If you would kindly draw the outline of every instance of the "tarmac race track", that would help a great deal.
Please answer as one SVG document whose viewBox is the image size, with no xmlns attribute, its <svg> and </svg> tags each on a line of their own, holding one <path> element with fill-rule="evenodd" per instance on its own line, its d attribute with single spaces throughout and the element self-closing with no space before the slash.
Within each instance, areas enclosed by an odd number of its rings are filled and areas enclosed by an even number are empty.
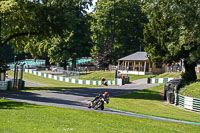
<svg viewBox="0 0 200 133">
<path fill-rule="evenodd" d="M 116 96 L 134 91 L 142 90 L 153 86 L 156 86 L 156 84 L 146 84 L 147 79 L 144 79 L 133 82 L 133 83 L 121 86 L 108 86 L 96 88 L 92 88 L 74 89 L 59 90 L 39 91 L 25 91 L 21 92 L 17 91 L 9 92 L 4 92 L 0 93 L 0 97 L 5 97 L 6 99 L 21 102 L 27 102 L 25 103 L 44 105 L 54 106 L 66 108 L 70 108 L 84 110 L 91 110 L 86 107 L 86 104 L 92 99 L 99 94 L 101 94 L 105 92 L 105 91 L 109 92 L 110 97 Z"/>
</svg>

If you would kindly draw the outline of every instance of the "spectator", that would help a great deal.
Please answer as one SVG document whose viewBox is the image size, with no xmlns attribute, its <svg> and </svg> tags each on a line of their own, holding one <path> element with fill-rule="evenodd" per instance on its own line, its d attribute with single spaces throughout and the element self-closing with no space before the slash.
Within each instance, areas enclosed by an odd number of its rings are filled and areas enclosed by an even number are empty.
<svg viewBox="0 0 200 133">
<path fill-rule="evenodd" d="M 120 77 L 123 79 L 125 79 L 125 76 L 123 75 Z"/>
<path fill-rule="evenodd" d="M 174 63 L 172 63 L 171 66 L 171 72 L 175 71 L 174 70 Z"/>
<path fill-rule="evenodd" d="M 176 72 L 179 72 L 179 65 L 180 64 L 176 63 Z"/>
<path fill-rule="evenodd" d="M 169 70 L 170 68 L 169 62 L 167 65 L 167 72 L 171 71 Z"/>
<path fill-rule="evenodd" d="M 121 76 L 122 80 L 122 85 L 126 84 L 125 83 L 125 76 L 123 75 Z"/>
<path fill-rule="evenodd" d="M 85 67 L 85 71 L 87 74 L 88 69 L 89 68 Z"/>
</svg>

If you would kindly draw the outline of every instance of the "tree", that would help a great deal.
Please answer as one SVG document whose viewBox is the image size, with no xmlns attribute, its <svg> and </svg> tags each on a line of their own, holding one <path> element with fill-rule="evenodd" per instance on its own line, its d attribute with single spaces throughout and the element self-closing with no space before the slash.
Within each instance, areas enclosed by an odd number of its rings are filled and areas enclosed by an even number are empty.
<svg viewBox="0 0 200 133">
<path fill-rule="evenodd" d="M 62 38 L 70 35 L 70 32 L 74 24 L 74 18 L 76 14 L 76 10 L 77 4 L 80 0 L 70 0 L 72 1 L 64 0 L 2 0 L 0 3 L 0 42 L 0 49 L 5 45 L 10 43 L 14 44 L 13 48 L 14 47 L 20 51 L 25 50 L 23 51 L 29 52 L 35 57 L 39 56 L 42 52 L 38 50 L 40 46 L 50 42 L 55 38 L 58 37 Z"/>
<path fill-rule="evenodd" d="M 145 51 L 149 53 L 151 57 L 152 61 L 156 62 L 165 63 L 170 63 L 174 61 L 179 61 L 182 59 L 184 60 L 185 70 L 185 74 L 182 76 L 186 83 L 189 83 L 196 80 L 196 76 L 195 67 L 200 57 L 200 28 L 199 1 L 197 0 L 189 1 L 191 0 L 174 0 L 170 1 L 166 0 L 161 0 L 163 1 L 157 0 L 152 1 L 150 0 L 144 0 L 143 10 L 147 15 L 149 22 L 145 25 L 143 45 L 144 44 Z"/>
<path fill-rule="evenodd" d="M 145 15 L 142 13 L 139 1 L 135 0 L 129 1 L 131 0 L 99 0 L 94 11 L 94 14 L 90 15 L 93 17 L 91 29 L 93 34 L 92 37 L 93 42 L 95 45 L 93 48 L 92 52 L 93 58 L 98 57 L 98 59 L 96 58 L 97 63 L 100 65 L 102 64 L 99 62 L 104 62 L 102 67 L 105 67 L 109 65 L 107 64 L 115 63 L 117 59 L 121 58 L 122 57 L 137 51 L 140 50 L 140 45 L 139 38 L 143 38 L 143 27 L 142 23 L 146 22 L 145 21 Z M 100 58 L 96 55 L 98 55 L 102 56 L 103 53 L 107 60 L 106 62 L 104 58 Z M 105 61 L 103 61 L 99 60 L 101 59 Z M 107 62 L 106 64 L 104 63 Z"/>
<path fill-rule="evenodd" d="M 64 69 L 66 69 L 66 61 L 70 59 L 72 59 L 73 68 L 76 68 L 76 58 L 79 58 L 85 56 L 89 56 L 90 51 L 92 46 L 90 36 L 91 35 L 90 30 L 90 25 L 89 20 L 91 19 L 86 12 L 87 6 L 91 4 L 91 0 L 90 1 L 86 1 L 80 0 L 79 1 L 75 7 L 74 8 L 75 11 L 73 17 L 74 15 L 73 22 L 74 22 L 70 29 L 69 31 L 68 29 L 69 35 L 68 36 L 60 37 L 58 36 L 53 39 L 52 38 L 52 42 L 44 44 L 40 43 L 40 47 L 41 51 L 47 52 L 46 53 L 50 59 L 50 62 L 53 63 L 63 62 L 64 66 Z"/>
</svg>

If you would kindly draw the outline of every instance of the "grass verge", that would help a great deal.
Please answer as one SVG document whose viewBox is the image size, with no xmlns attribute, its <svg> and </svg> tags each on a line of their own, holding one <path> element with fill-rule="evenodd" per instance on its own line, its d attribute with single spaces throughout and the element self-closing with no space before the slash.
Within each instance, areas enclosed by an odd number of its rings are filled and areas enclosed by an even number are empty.
<svg viewBox="0 0 200 133">
<path fill-rule="evenodd" d="M 156 121 L 148 119 L 144 119 L 117 115 L 107 114 L 91 111 L 83 111 L 79 110 L 67 109 L 55 107 L 34 105 L 23 103 L 18 103 L 0 99 L 0 122 L 1 120 L 0 132 L 25 133 L 29 132 L 34 133 L 42 133 L 46 132 L 51 133 L 62 133 L 66 132 L 83 133 L 97 133 L 101 132 L 106 133 L 118 132 L 123 133 L 159 133 L 163 132 L 168 133 L 175 132 L 186 133 L 190 132 L 195 133 L 199 133 L 199 127 L 197 126 L 182 124 L 166 122 Z"/>
<path fill-rule="evenodd" d="M 106 71 L 94 71 L 96 72 L 91 72 L 80 75 L 80 79 L 89 80 L 101 80 L 103 76 L 106 80 L 114 80 L 115 76 L 115 73 L 114 72 Z M 138 75 L 128 74 L 129 78 L 130 76 L 130 81 L 141 79 L 151 77 L 154 75 Z"/>
<path fill-rule="evenodd" d="M 200 81 L 196 81 L 196 82 L 189 84 L 191 85 L 185 86 L 185 87 L 180 89 L 179 93 L 185 96 L 193 97 L 196 98 L 200 98 Z"/>
<path fill-rule="evenodd" d="M 171 73 L 165 72 L 167 73 L 164 73 L 154 77 L 152 78 L 174 78 L 181 77 L 181 74 L 183 73 Z"/>
<path fill-rule="evenodd" d="M 160 93 L 163 88 L 164 84 L 160 84 L 159 86 L 153 87 L 142 91 L 138 91 L 127 94 L 117 97 L 111 98 L 110 102 L 111 103 L 105 106 L 109 107 L 130 112 L 154 116 L 158 116 L 160 117 L 176 119 L 181 120 L 197 122 L 200 122 L 200 115 L 199 113 L 187 111 L 173 105 L 168 104 L 162 101 L 161 98 Z"/>
</svg>

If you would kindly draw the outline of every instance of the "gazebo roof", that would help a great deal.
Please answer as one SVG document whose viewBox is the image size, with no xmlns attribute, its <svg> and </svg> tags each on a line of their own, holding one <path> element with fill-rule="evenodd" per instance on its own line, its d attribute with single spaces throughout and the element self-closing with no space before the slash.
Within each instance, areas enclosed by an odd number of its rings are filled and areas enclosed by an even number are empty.
<svg viewBox="0 0 200 133">
<path fill-rule="evenodd" d="M 125 57 L 119 59 L 119 61 L 129 60 L 130 61 L 135 61 L 133 60 L 138 61 L 143 61 L 148 60 L 147 53 L 145 52 L 136 52 L 136 53 L 129 55 Z"/>
</svg>

